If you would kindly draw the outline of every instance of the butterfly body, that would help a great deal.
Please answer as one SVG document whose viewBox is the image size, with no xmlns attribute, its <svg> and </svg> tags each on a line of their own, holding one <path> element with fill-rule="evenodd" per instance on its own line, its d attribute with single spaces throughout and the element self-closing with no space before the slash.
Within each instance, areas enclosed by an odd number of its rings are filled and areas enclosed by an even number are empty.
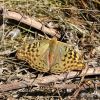
<svg viewBox="0 0 100 100">
<path fill-rule="evenodd" d="M 29 63 L 30 66 L 35 69 L 41 72 L 46 72 L 50 71 L 50 72 L 55 74 L 62 73 L 74 70 L 82 70 L 85 66 L 85 65 L 82 58 L 80 56 L 72 47 L 67 45 L 67 44 L 57 41 L 57 40 L 58 39 L 54 38 L 50 40 L 39 40 L 32 43 L 26 43 L 21 47 L 17 50 L 17 57 L 22 60 L 24 60 Z"/>
</svg>

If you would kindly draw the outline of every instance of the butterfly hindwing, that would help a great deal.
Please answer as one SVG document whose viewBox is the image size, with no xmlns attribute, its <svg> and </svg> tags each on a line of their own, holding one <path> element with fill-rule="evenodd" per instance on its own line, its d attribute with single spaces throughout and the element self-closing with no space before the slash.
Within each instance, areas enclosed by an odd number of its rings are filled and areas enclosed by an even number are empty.
<svg viewBox="0 0 100 100">
<path fill-rule="evenodd" d="M 52 66 L 50 71 L 53 73 L 62 73 L 67 72 L 73 70 L 81 70 L 84 66 L 83 62 L 82 61 L 79 56 L 79 55 L 72 47 L 67 45 L 64 43 L 58 42 L 58 43 L 57 47 L 56 52 L 58 52 L 56 56 L 57 59 L 61 59 L 57 61 L 59 62 L 57 62 Z"/>
</svg>

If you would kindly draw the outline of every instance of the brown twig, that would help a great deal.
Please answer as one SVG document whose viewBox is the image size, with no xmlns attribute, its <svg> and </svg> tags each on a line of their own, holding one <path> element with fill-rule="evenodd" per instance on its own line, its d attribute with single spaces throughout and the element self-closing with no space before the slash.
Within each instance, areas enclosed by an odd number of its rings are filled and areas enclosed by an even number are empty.
<svg viewBox="0 0 100 100">
<path fill-rule="evenodd" d="M 8 55 L 14 52 L 15 52 L 15 50 L 13 51 L 9 50 L 5 50 L 5 51 L 0 52 L 0 56 Z"/>
<path fill-rule="evenodd" d="M 4 92 L 13 90 L 18 89 L 24 88 L 32 86 L 36 86 L 39 88 L 39 87 L 42 86 L 46 87 L 46 84 L 39 84 L 37 82 L 38 85 L 36 85 L 37 84 L 33 82 L 32 85 L 30 82 L 22 81 L 18 82 L 17 80 L 17 82 L 15 81 L 7 84 L 4 84 L 0 85 L 0 92 Z M 76 84 L 70 83 L 71 84 L 62 83 L 60 84 L 55 84 L 51 87 L 54 89 L 54 88 L 57 89 L 77 89 L 78 85 L 76 82 Z M 97 87 L 100 87 L 100 82 L 91 84 L 87 85 L 87 84 L 82 85 L 80 90 L 83 90 L 89 88 L 94 88 L 94 84 L 96 84 Z M 40 85 L 40 86 L 38 86 L 39 85 Z"/>
<path fill-rule="evenodd" d="M 12 19 L 18 21 L 27 25 L 33 28 L 35 28 L 41 31 L 46 34 L 53 36 L 55 36 L 59 38 L 60 38 L 60 36 L 57 31 L 57 30 L 49 28 L 45 26 L 39 22 L 32 18 L 31 18 L 28 16 L 23 15 L 23 16 L 20 14 L 15 12 L 9 11 L 3 11 L 3 14 L 4 18 L 8 19 Z"/>
<path fill-rule="evenodd" d="M 26 83 L 22 81 L 19 82 L 17 81 L 13 82 L 7 84 L 4 84 L 0 85 L 0 92 L 3 92 L 12 90 L 17 89 L 24 88 L 30 85 L 29 81 L 28 83 Z"/>
<path fill-rule="evenodd" d="M 58 75 L 53 75 L 47 76 L 40 78 L 42 77 L 38 78 L 37 79 L 35 82 L 39 81 L 37 82 L 40 83 L 46 83 L 55 82 L 60 80 L 64 80 L 65 78 L 68 79 L 76 77 L 82 77 L 85 73 L 85 76 L 92 75 L 100 75 L 100 67 L 95 67 L 97 68 L 89 68 L 86 73 L 86 69 L 82 70 L 82 72 L 80 74 L 76 71 L 71 71 L 70 73 L 66 73 Z"/>
<path fill-rule="evenodd" d="M 65 79 L 66 78 L 66 74 L 62 74 L 60 75 L 52 75 L 39 78 L 37 78 L 33 83 L 32 80 L 28 81 L 27 80 L 25 81 L 19 81 L 21 82 L 16 81 L 8 84 L 4 84 L 0 85 L 0 92 L 10 91 L 11 90 L 23 88 L 31 86 L 41 87 L 39 86 L 44 85 L 45 87 L 45 84 L 49 84 L 50 82 L 54 82 Z M 77 84 L 72 84 L 74 83 L 70 84 L 66 84 L 64 83 L 62 84 L 57 84 L 59 85 L 55 84 L 53 87 L 53 88 L 66 89 L 67 88 L 74 89 L 79 85 Z M 100 67 L 96 68 L 95 68 L 94 72 L 93 69 L 94 68 L 89 68 L 89 69 L 86 74 L 86 76 L 89 75 L 93 75 L 100 74 Z M 79 77 L 84 74 L 81 74 L 85 72 L 83 72 L 85 70 L 83 70 L 82 73 L 79 75 L 78 74 Z M 69 73 L 71 76 L 71 77 L 69 75 L 69 79 L 70 78 L 72 78 L 72 73 L 71 71 L 71 74 Z M 100 87 L 100 83 L 99 83 L 96 85 Z M 75 72 L 73 75 L 73 78 L 75 77 Z M 92 85 L 90 83 L 89 87 L 90 85 L 93 87 L 93 83 Z M 83 87 L 80 88 L 83 89 Z"/>
</svg>

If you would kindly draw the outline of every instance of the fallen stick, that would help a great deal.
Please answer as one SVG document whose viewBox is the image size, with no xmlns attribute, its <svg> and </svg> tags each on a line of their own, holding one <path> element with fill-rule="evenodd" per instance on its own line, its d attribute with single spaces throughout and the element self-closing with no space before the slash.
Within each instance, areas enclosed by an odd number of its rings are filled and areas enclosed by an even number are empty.
<svg viewBox="0 0 100 100">
<path fill-rule="evenodd" d="M 16 51 L 17 50 L 12 51 L 10 50 L 7 50 L 0 52 L 0 56 L 8 55 Z"/>
<path fill-rule="evenodd" d="M 54 75 L 47 76 L 39 78 L 38 79 L 37 77 L 33 83 L 33 80 L 29 80 L 31 81 L 24 79 L 26 81 L 19 81 L 21 82 L 16 81 L 11 83 L 5 84 L 1 84 L 0 87 L 0 92 L 3 92 L 13 90 L 27 87 L 31 86 L 38 87 L 38 89 L 41 85 L 44 86 L 42 85 L 46 86 L 46 84 L 48 84 L 52 82 L 56 82 L 55 83 L 60 80 L 64 80 L 65 78 L 69 79 L 67 78 L 73 78 L 76 77 L 75 73 L 72 72 L 68 74 L 70 76 L 66 77 L 67 75 L 66 74 Z M 74 83 L 70 84 L 67 84 L 63 83 L 63 85 L 61 84 L 62 85 L 58 84 L 59 85 L 55 84 L 53 87 L 53 88 L 64 89 L 64 88 L 67 89 L 67 88 L 71 89 L 75 89 L 78 85 L 79 84 L 72 84 Z M 89 68 L 89 69 L 86 74 L 86 76 L 91 75 L 100 75 L 100 67 L 96 67 L 98 68 Z M 80 75 L 78 75 L 76 76 L 78 77 L 82 76 L 84 73 L 84 69 Z M 99 88 L 100 87 L 100 83 L 98 83 Z M 73 73 L 73 77 L 72 76 Z M 77 74 L 77 71 L 76 73 Z"/>
<path fill-rule="evenodd" d="M 85 76 L 94 75 L 100 75 L 100 67 L 95 67 L 97 68 L 89 68 L 86 73 L 86 69 L 82 70 L 82 72 L 80 74 L 76 71 L 71 71 L 71 72 L 58 75 L 54 75 L 46 76 L 41 78 L 41 77 L 36 79 L 36 81 L 34 82 L 39 83 L 46 83 L 55 82 L 61 80 L 68 79 L 76 77 L 80 77 L 84 75 L 85 73 Z"/>
<path fill-rule="evenodd" d="M 18 21 L 27 25 L 33 28 L 35 28 L 41 31 L 46 34 L 53 36 L 57 36 L 55 37 L 60 38 L 60 36 L 57 31 L 57 30 L 49 28 L 39 22 L 34 19 L 29 17 L 29 16 L 22 15 L 18 13 L 10 11 L 5 11 L 4 9 L 3 14 L 4 18 L 8 19 L 12 19 Z M 1 8 L 0 11 L 2 10 Z"/>
<path fill-rule="evenodd" d="M 15 81 L 10 83 L 0 85 L 0 92 L 4 92 L 17 89 L 24 88 L 31 85 L 28 81 L 27 83 L 23 81 L 17 82 L 19 81 Z"/>
<path fill-rule="evenodd" d="M 15 81 L 7 84 L 1 84 L 0 87 L 0 92 L 3 93 L 9 91 L 23 88 L 30 87 L 34 86 L 34 90 L 36 90 L 38 88 L 39 91 L 39 87 L 45 87 L 47 90 L 48 84 L 39 84 L 37 85 L 33 83 L 35 82 L 32 83 L 23 81 L 17 82 Z M 52 89 L 61 89 L 59 90 L 64 89 L 74 89 L 78 88 L 78 85 L 80 84 L 76 83 L 77 84 L 72 83 L 68 84 L 66 83 L 63 83 L 59 84 L 54 84 L 52 87 Z M 94 84 L 95 84 L 96 87 L 100 87 L 100 82 L 96 83 L 86 84 L 85 83 L 81 86 L 81 90 L 83 90 L 89 88 L 94 88 Z"/>
</svg>

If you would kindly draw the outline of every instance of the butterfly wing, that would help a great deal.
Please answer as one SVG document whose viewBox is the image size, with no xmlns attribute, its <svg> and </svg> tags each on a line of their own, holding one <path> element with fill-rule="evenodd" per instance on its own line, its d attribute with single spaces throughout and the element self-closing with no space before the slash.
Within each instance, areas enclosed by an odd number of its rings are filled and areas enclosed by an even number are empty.
<svg viewBox="0 0 100 100">
<path fill-rule="evenodd" d="M 17 51 L 17 57 L 22 60 L 24 60 L 29 63 L 29 64 L 32 68 L 37 70 L 38 71 L 43 72 L 47 72 L 49 69 L 47 58 L 48 52 L 49 54 L 49 48 L 48 50 L 49 44 L 49 40 L 39 40 L 32 43 L 29 43 L 25 44 L 19 49 Z"/>
<path fill-rule="evenodd" d="M 35 69 L 41 72 L 48 72 L 50 70 L 51 73 L 56 73 L 54 74 L 66 72 L 73 70 L 82 70 L 80 69 L 84 68 L 84 64 L 83 60 L 78 53 L 78 52 L 75 51 L 72 47 L 65 44 L 66 43 L 59 42 L 55 42 L 55 40 L 40 40 L 36 41 L 32 43 L 28 43 L 24 45 L 18 50 L 17 51 L 17 57 L 22 60 L 24 60 L 29 63 L 30 66 Z M 52 59 L 48 59 L 48 57 L 54 58 Z M 51 47 L 50 45 L 51 43 Z M 53 63 L 50 63 L 51 62 Z"/>
<path fill-rule="evenodd" d="M 61 73 L 62 73 L 74 70 L 82 70 L 83 67 L 84 69 L 84 63 L 82 58 L 80 58 L 80 54 L 79 56 L 78 52 L 75 51 L 72 47 L 65 44 L 66 43 L 58 42 L 57 47 L 56 45 L 55 57 L 56 61 L 54 61 L 54 63 L 51 67 L 50 71 L 52 72 L 50 73 L 56 73 L 54 74 Z"/>
</svg>

